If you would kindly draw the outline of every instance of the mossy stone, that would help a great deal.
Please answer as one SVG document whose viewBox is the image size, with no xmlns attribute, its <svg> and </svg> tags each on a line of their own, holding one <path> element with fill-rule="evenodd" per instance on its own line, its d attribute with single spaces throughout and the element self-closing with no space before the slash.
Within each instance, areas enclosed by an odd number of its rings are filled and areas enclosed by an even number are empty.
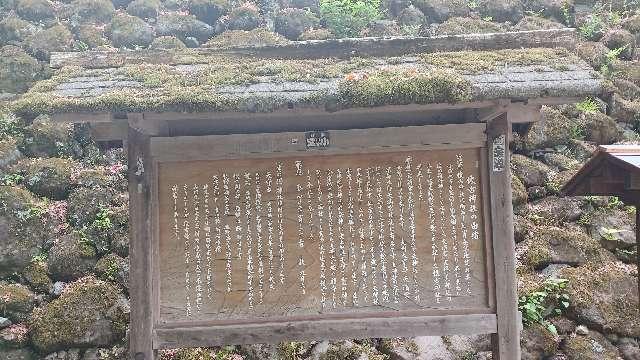
<svg viewBox="0 0 640 360">
<path fill-rule="evenodd" d="M 586 324 L 599 331 L 612 332 L 622 336 L 635 337 L 640 337 L 640 312 L 638 308 L 637 278 L 634 274 L 635 270 L 635 265 L 627 265 L 617 262 L 595 262 L 575 268 L 563 269 L 562 276 L 569 280 L 567 290 L 571 302 L 569 314 L 579 322 Z"/>
<path fill-rule="evenodd" d="M 60 297 L 45 305 L 33 311 L 29 325 L 31 332 L 31 342 L 41 353 L 49 353 L 59 349 L 76 346 L 82 347 L 89 346 L 107 346 L 113 342 L 121 339 L 125 332 L 128 320 L 128 310 L 122 300 L 121 294 L 115 285 L 90 277 L 85 277 L 70 284 L 64 291 Z"/>
<path fill-rule="evenodd" d="M 128 5 L 126 10 L 128 14 L 144 19 L 149 19 L 156 18 L 161 5 L 158 0 L 135 0 Z"/>
<path fill-rule="evenodd" d="M 24 277 L 27 282 L 36 292 L 48 294 L 51 290 L 53 283 L 49 276 L 48 271 L 48 266 L 46 262 L 38 260 L 33 260 L 25 269 L 23 273 Z"/>
<path fill-rule="evenodd" d="M 399 26 L 404 29 L 419 29 L 425 24 L 426 20 L 424 14 L 417 8 L 411 5 L 398 12 L 397 21 Z"/>
<path fill-rule="evenodd" d="M 427 19 L 428 23 L 442 23 L 452 17 L 465 17 L 469 16 L 471 11 L 466 0 L 415 0 L 411 3 L 423 12 Z"/>
<path fill-rule="evenodd" d="M 549 19 L 543 17 L 537 16 L 525 16 L 514 26 L 514 30 L 520 31 L 541 30 L 560 29 L 565 28 L 565 25 Z"/>
<path fill-rule="evenodd" d="M 624 29 L 634 34 L 636 34 L 640 33 L 640 14 L 636 14 L 630 16 L 623 21 L 622 26 Z"/>
<path fill-rule="evenodd" d="M 72 172 L 81 165 L 72 160 L 61 158 L 36 158 L 34 159 L 25 159 L 16 164 L 13 170 L 19 173 L 24 177 L 24 183 L 26 187 L 37 195 L 49 198 L 55 200 L 61 200 L 66 198 L 74 183 L 71 178 Z"/>
<path fill-rule="evenodd" d="M 43 67 L 37 60 L 29 55 L 17 46 L 8 45 L 0 48 L 0 93 L 21 93 L 25 91 L 36 81 L 42 78 L 44 74 Z"/>
<path fill-rule="evenodd" d="M 226 26 L 231 30 L 243 30 L 248 31 L 252 30 L 256 28 L 260 25 L 261 19 L 260 15 L 259 10 L 256 6 L 250 3 L 246 3 L 242 5 L 234 8 L 233 8 L 228 15 Z"/>
<path fill-rule="evenodd" d="M 95 272 L 100 279 L 113 282 L 125 289 L 127 289 L 129 285 L 129 263 L 128 259 L 123 258 L 114 253 L 110 253 L 101 258 L 96 264 L 95 268 Z"/>
<path fill-rule="evenodd" d="M 495 33 L 504 31 L 504 29 L 499 25 L 495 23 L 481 19 L 462 17 L 455 17 L 449 19 L 436 27 L 434 31 L 435 35 L 455 35 L 481 33 Z"/>
<path fill-rule="evenodd" d="M 560 145 L 566 145 L 572 139 L 580 139 L 584 134 L 584 123 L 580 119 L 574 118 L 570 119 L 563 115 L 559 109 L 551 107 L 543 106 L 541 110 L 542 120 L 534 124 L 522 139 L 522 143 L 516 146 L 526 151 L 539 149 L 550 148 Z"/>
<path fill-rule="evenodd" d="M 46 0 L 18 0 L 16 6 L 16 10 L 19 16 L 27 20 L 37 22 L 42 20 L 51 19 L 55 17 L 53 5 L 50 1 Z"/>
<path fill-rule="evenodd" d="M 99 23 L 107 23 L 111 18 L 115 10 L 113 3 L 109 0 L 76 0 L 71 3 L 76 19 L 82 22 L 90 23 L 94 22 Z"/>
<path fill-rule="evenodd" d="M 62 124 L 49 121 L 48 117 L 43 117 L 38 119 L 24 129 L 24 135 L 19 147 L 21 152 L 30 157 L 43 157 L 70 156 L 74 155 L 73 149 L 74 145 L 71 135 L 71 130 L 68 124 Z"/>
<path fill-rule="evenodd" d="M 72 233 L 66 235 L 59 239 L 49 251 L 48 261 L 49 271 L 53 279 L 57 281 L 71 281 L 87 275 L 91 273 L 97 261 L 95 249 L 76 233 Z"/>
<path fill-rule="evenodd" d="M 586 112 L 582 114 L 582 121 L 584 124 L 585 139 L 600 145 L 608 145 L 622 140 L 622 132 L 618 127 L 616 122 L 612 117 L 597 111 L 595 112 Z"/>
<path fill-rule="evenodd" d="M 527 194 L 526 188 L 520 179 L 516 175 L 511 177 L 512 198 L 512 202 L 514 207 L 521 205 L 526 203 L 528 199 Z"/>
<path fill-rule="evenodd" d="M 153 28 L 141 19 L 127 14 L 119 13 L 114 16 L 109 26 L 108 31 L 109 36 L 114 46 L 119 47 L 125 47 L 129 48 L 144 47 L 148 46 L 153 40 L 154 36 Z"/>
<path fill-rule="evenodd" d="M 513 174 L 521 180 L 525 186 L 529 187 L 534 186 L 543 186 L 548 180 L 551 172 L 549 168 L 543 163 L 520 154 L 513 154 L 511 157 L 511 167 Z"/>
<path fill-rule="evenodd" d="M 551 264 L 564 264 L 574 266 L 583 264 L 589 261 L 595 261 L 606 258 L 606 254 L 602 253 L 599 242 L 582 232 L 576 229 L 561 228 L 550 226 L 539 226 L 531 229 L 523 244 L 527 249 L 523 262 L 526 265 L 536 269 L 541 269 Z"/>
<path fill-rule="evenodd" d="M 0 283 L 0 310 L 3 314 L 5 316 L 15 323 L 22 322 L 27 319 L 35 304 L 35 294 L 22 284 L 14 284 Z"/>
<path fill-rule="evenodd" d="M 561 225 L 578 220 L 584 212 L 583 208 L 583 204 L 581 200 L 576 198 L 562 198 L 555 196 L 548 196 L 539 200 L 529 203 L 521 209 L 521 214 L 538 223 L 550 225 Z"/>
<path fill-rule="evenodd" d="M 149 46 L 150 49 L 186 49 L 186 45 L 179 39 L 174 36 L 160 36 L 162 37 L 155 38 L 153 42 Z"/>
<path fill-rule="evenodd" d="M 607 55 L 609 51 L 605 45 L 599 42 L 595 42 L 585 41 L 586 42 L 581 42 L 576 45 L 576 53 L 584 60 L 592 66 L 595 70 L 600 70 L 602 66 L 608 63 Z"/>
<path fill-rule="evenodd" d="M 616 360 L 621 359 L 617 350 L 602 334 L 592 331 L 585 335 L 569 336 L 565 341 L 562 348 L 567 357 L 568 360 Z"/>
<path fill-rule="evenodd" d="M 0 186 L 0 276 L 5 276 L 17 272 L 21 272 L 30 262 L 32 257 L 40 253 L 43 244 L 50 236 L 49 231 L 37 214 L 40 208 L 38 200 L 28 191 L 22 188 L 14 186 Z"/>
<path fill-rule="evenodd" d="M 109 208 L 114 199 L 114 194 L 112 190 L 103 188 L 98 191 L 97 189 L 81 187 L 72 191 L 68 198 L 68 218 L 71 223 L 79 227 L 92 225 L 97 215 L 102 209 Z"/>
<path fill-rule="evenodd" d="M 290 8 L 280 10 L 276 15 L 274 22 L 274 28 L 276 32 L 291 40 L 297 40 L 304 31 L 317 27 L 319 24 L 319 20 L 312 12 L 302 9 Z"/>
<path fill-rule="evenodd" d="M 0 170 L 2 170 L 18 161 L 22 155 L 17 147 L 16 139 L 11 138 L 3 140 L 0 140 Z"/>
<path fill-rule="evenodd" d="M 219 18 L 224 15 L 228 12 L 230 6 L 227 0 L 190 0 L 188 4 L 189 12 L 193 15 L 199 20 L 211 25 L 214 25 Z"/>
<path fill-rule="evenodd" d="M 482 17 L 491 18 L 492 21 L 501 22 L 507 22 L 516 23 L 521 20 L 524 14 L 524 9 L 521 0 L 480 0 L 477 9 Z"/>
<path fill-rule="evenodd" d="M 99 47 L 104 46 L 109 44 L 109 41 L 105 37 L 104 29 L 100 26 L 90 25 L 80 25 L 75 29 L 75 33 L 79 41 L 86 45 L 89 49 L 93 49 Z"/>
<path fill-rule="evenodd" d="M 16 16 L 9 16 L 0 21 L 0 44 L 19 43 L 23 41 L 28 37 L 36 32 L 37 28 L 31 23 L 20 18 Z"/>
<path fill-rule="evenodd" d="M 26 39 L 26 45 L 32 55 L 38 59 L 44 61 L 48 61 L 50 57 L 51 52 L 62 52 L 72 50 L 73 39 L 73 35 L 66 26 L 59 24 L 38 32 Z"/>
<path fill-rule="evenodd" d="M 197 19 L 195 16 L 178 13 L 166 13 L 158 17 L 156 27 L 157 34 L 163 36 L 175 36 L 184 41 L 187 37 L 192 37 L 196 39 L 201 43 L 206 41 L 214 34 L 214 30 L 212 26 Z"/>
<path fill-rule="evenodd" d="M 540 324 L 534 324 L 524 328 L 521 333 L 520 340 L 522 348 L 522 355 L 521 360 L 536 360 L 543 359 L 555 355 L 558 350 L 560 343 L 560 339 L 557 335 L 550 332 L 547 328 Z"/>
<path fill-rule="evenodd" d="M 609 49 L 614 50 L 621 49 L 622 51 L 619 56 L 621 58 L 627 60 L 631 60 L 634 54 L 636 45 L 635 36 L 628 31 L 621 29 L 612 29 L 607 32 L 602 39 L 601 42 L 605 44 Z"/>
<path fill-rule="evenodd" d="M 640 101 L 636 100 L 627 100 L 623 98 L 618 94 L 614 94 L 611 98 L 611 116 L 618 120 L 617 121 L 630 124 L 635 125 L 640 121 Z"/>
<path fill-rule="evenodd" d="M 305 31 L 300 35 L 299 40 L 303 41 L 314 40 L 325 40 L 334 38 L 334 36 L 329 29 L 320 28 L 318 29 L 309 29 Z"/>
</svg>

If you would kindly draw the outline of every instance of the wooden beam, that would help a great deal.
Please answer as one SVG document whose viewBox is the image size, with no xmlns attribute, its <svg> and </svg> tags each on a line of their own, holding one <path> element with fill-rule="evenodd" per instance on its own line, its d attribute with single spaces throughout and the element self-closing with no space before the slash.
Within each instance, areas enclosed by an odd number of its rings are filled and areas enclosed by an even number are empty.
<svg viewBox="0 0 640 360">
<path fill-rule="evenodd" d="M 398 337 L 486 334 L 495 333 L 497 329 L 495 314 L 472 314 L 468 315 L 430 316 L 379 318 L 360 321 L 352 319 L 307 321 L 280 323 L 247 324 L 235 329 L 223 326 L 216 326 L 164 329 L 157 329 L 154 334 L 153 345 L 155 349 L 172 348 L 179 346 L 193 347 L 204 346 L 214 346 L 238 344 L 247 344 L 259 342 L 276 343 L 282 341 L 306 341 L 322 339 L 327 340 L 352 339 L 354 333 L 358 333 L 365 337 L 381 338 Z"/>
<path fill-rule="evenodd" d="M 450 35 L 430 37 L 355 38 L 314 41 L 298 41 L 277 45 L 240 47 L 223 49 L 207 48 L 189 49 L 188 55 L 191 61 L 197 61 L 201 56 L 203 63 L 207 56 L 217 55 L 232 56 L 247 56 L 255 58 L 308 59 L 333 57 L 337 58 L 347 58 L 363 56 L 400 56 L 408 54 L 470 50 L 491 50 L 542 47 L 561 47 L 573 49 L 576 39 L 575 29 L 566 28 L 564 29 L 538 30 L 481 34 Z M 57 69 L 66 66 L 78 66 L 86 68 L 102 68 L 119 67 L 125 64 L 178 64 L 184 61 L 184 52 L 168 50 L 149 50 L 127 51 L 122 50 L 114 52 L 96 51 L 61 53 L 55 52 L 51 54 L 50 66 Z"/>
<path fill-rule="evenodd" d="M 94 140 L 100 142 L 109 141 L 124 140 L 128 135 L 128 125 L 126 121 L 115 121 L 110 123 L 99 122 L 95 123 L 91 123 L 90 127 L 92 136 Z"/>
<path fill-rule="evenodd" d="M 492 339 L 494 345 L 493 360 L 509 360 L 520 359 L 520 326 L 518 322 L 517 297 L 515 271 L 515 245 L 513 234 L 511 179 L 509 160 L 508 140 L 511 127 L 506 116 L 502 116 L 493 120 L 488 124 L 487 133 L 489 149 L 489 175 L 491 219 L 493 242 L 493 250 L 495 270 L 496 308 L 498 319 L 498 330 Z"/>
<path fill-rule="evenodd" d="M 154 179 L 154 171 L 149 150 L 149 136 L 129 127 L 127 142 L 130 215 L 130 286 L 129 291 L 131 302 L 129 350 L 133 359 L 138 360 L 154 360 L 154 352 L 152 348 L 153 313 L 152 308 L 152 267 L 151 236 L 152 186 Z"/>
<path fill-rule="evenodd" d="M 68 113 L 52 114 L 50 118 L 53 122 L 66 123 L 105 123 L 114 121 L 112 114 L 107 112 L 102 112 L 100 113 Z"/>
<path fill-rule="evenodd" d="M 507 115 L 509 123 L 513 124 L 522 123 L 530 123 L 537 122 L 541 120 L 541 112 L 540 114 L 541 105 L 537 104 L 528 104 L 517 102 L 519 103 L 512 103 L 508 105 Z"/>
</svg>

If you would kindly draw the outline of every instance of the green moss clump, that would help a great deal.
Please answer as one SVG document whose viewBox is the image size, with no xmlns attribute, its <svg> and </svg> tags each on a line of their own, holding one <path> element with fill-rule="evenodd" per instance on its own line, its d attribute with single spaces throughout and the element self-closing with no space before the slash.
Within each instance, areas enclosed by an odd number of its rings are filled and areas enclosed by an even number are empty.
<svg viewBox="0 0 640 360">
<path fill-rule="evenodd" d="M 512 176 L 511 179 L 512 195 L 512 202 L 514 207 L 521 205 L 526 203 L 528 199 L 528 196 L 525 185 L 523 183 L 517 176 Z"/>
<path fill-rule="evenodd" d="M 129 48 L 144 47 L 148 46 L 154 39 L 154 31 L 152 27 L 141 19 L 137 17 L 122 13 L 120 13 L 114 16 L 108 28 L 108 34 L 114 46 L 119 47 L 127 47 Z"/>
<path fill-rule="evenodd" d="M 73 185 L 72 174 L 76 168 L 79 168 L 79 164 L 72 160 L 61 158 L 37 158 L 33 159 L 24 159 L 14 166 L 13 170 L 24 177 L 24 183 L 27 188 L 38 195 L 56 200 L 61 200 L 66 198 Z"/>
<path fill-rule="evenodd" d="M 135 0 L 128 5 L 126 10 L 128 14 L 144 19 L 149 19 L 156 18 L 161 5 L 158 0 Z"/>
<path fill-rule="evenodd" d="M 47 19 L 52 19 L 55 15 L 53 5 L 50 1 L 46 0 L 18 0 L 16 6 L 16 10 L 19 16 L 30 21 L 34 21 L 36 22 Z"/>
<path fill-rule="evenodd" d="M 539 16 L 524 16 L 515 26 L 515 30 L 520 31 L 539 30 L 560 29 L 565 28 L 565 25 Z"/>
<path fill-rule="evenodd" d="M 325 40 L 334 38 L 334 35 L 328 29 L 320 28 L 318 29 L 309 29 L 305 31 L 299 36 L 299 40 L 303 41 L 316 40 Z"/>
<path fill-rule="evenodd" d="M 186 49 L 186 45 L 182 41 L 177 38 L 173 36 L 162 36 L 153 40 L 149 47 L 151 49 L 161 50 L 162 49 Z"/>
<path fill-rule="evenodd" d="M 49 121 L 45 116 L 35 121 L 24 129 L 24 135 L 19 145 L 20 151 L 27 156 L 32 157 L 42 157 L 69 156 L 73 155 L 73 141 L 71 137 L 71 130 L 69 124 L 60 124 Z"/>
<path fill-rule="evenodd" d="M 9 45 L 0 48 L 0 92 L 17 93 L 21 93 L 28 89 L 33 82 L 41 79 L 44 75 L 44 71 L 43 67 L 38 61 L 16 46 Z"/>
<path fill-rule="evenodd" d="M 467 74 L 476 74 L 480 73 L 493 72 L 505 66 L 550 66 L 557 69 L 558 67 L 570 62 L 579 62 L 577 57 L 566 50 L 561 48 L 534 48 L 530 49 L 511 49 L 491 51 L 468 51 L 452 52 L 432 53 L 420 55 L 421 61 L 426 64 L 448 69 L 452 69 Z"/>
<path fill-rule="evenodd" d="M 240 6 L 233 8 L 228 15 L 227 22 L 228 29 L 233 30 L 243 30 L 248 31 L 252 30 L 256 28 L 260 25 L 261 19 L 258 7 L 251 3 L 247 2 Z"/>
<path fill-rule="evenodd" d="M 283 37 L 275 33 L 263 28 L 257 28 L 250 31 L 240 30 L 232 30 L 226 31 L 208 41 L 203 47 L 216 48 L 226 48 L 241 47 L 256 46 L 279 45 L 288 43 L 289 41 Z"/>
<path fill-rule="evenodd" d="M 0 283 L 0 312 L 2 316 L 6 316 L 11 320 L 15 322 L 21 322 L 26 320 L 29 313 L 34 308 L 35 296 L 26 286 L 19 284 L 12 284 Z"/>
<path fill-rule="evenodd" d="M 330 346 L 326 353 L 320 355 L 319 360 L 356 360 L 360 358 L 363 353 L 370 360 L 388 360 L 389 356 L 384 354 L 380 354 L 375 348 L 366 343 L 358 344 L 348 341 L 344 341 Z"/>
<path fill-rule="evenodd" d="M 619 360 L 618 352 L 614 346 L 603 336 L 601 334 L 590 331 L 587 336 L 569 336 L 563 344 L 563 348 L 568 360 Z"/>
<path fill-rule="evenodd" d="M 23 41 L 29 36 L 36 32 L 36 27 L 27 21 L 23 20 L 16 16 L 9 16 L 0 21 L 0 44 L 5 43 L 18 42 L 18 43 Z"/>
<path fill-rule="evenodd" d="M 101 189 L 98 191 L 94 188 L 79 187 L 71 192 L 68 199 L 68 212 L 67 210 L 68 219 L 71 223 L 79 227 L 87 226 L 91 225 L 96 218 L 98 214 L 102 209 L 106 209 L 110 207 L 115 197 L 114 192 L 110 189 Z"/>
<path fill-rule="evenodd" d="M 79 233 L 72 233 L 66 235 L 59 239 L 49 251 L 48 262 L 50 274 L 54 280 L 69 281 L 74 280 L 91 273 L 96 263 L 96 251 Z"/>
<path fill-rule="evenodd" d="M 617 262 L 598 262 L 597 260 L 580 267 L 564 269 L 562 273 L 563 277 L 569 280 L 568 292 L 571 299 L 570 314 L 581 322 L 586 323 L 600 331 L 613 332 L 621 336 L 634 337 L 640 337 L 640 312 L 637 306 L 638 300 L 636 270 L 634 265 L 627 265 Z"/>
<path fill-rule="evenodd" d="M 27 48 L 36 58 L 44 61 L 48 61 L 50 57 L 51 52 L 60 52 L 72 50 L 73 36 L 71 32 L 63 25 L 56 25 L 48 29 L 40 31 L 29 37 L 26 41 Z"/>
<path fill-rule="evenodd" d="M 48 274 L 48 267 L 46 261 L 33 260 L 25 269 L 23 273 L 25 278 L 30 286 L 36 291 L 40 293 L 48 294 L 53 284 Z"/>
<path fill-rule="evenodd" d="M 526 240 L 527 250 L 523 263 L 531 268 L 540 269 L 551 263 L 560 263 L 572 265 L 582 264 L 591 261 L 604 260 L 605 258 L 598 242 L 591 237 L 579 231 L 553 227 L 539 226 L 529 232 Z"/>
<path fill-rule="evenodd" d="M 435 35 L 455 35 L 481 33 L 491 33 L 502 32 L 505 30 L 499 25 L 489 21 L 467 17 L 454 17 L 447 20 L 438 26 L 435 31 Z"/>
<path fill-rule="evenodd" d="M 311 29 L 319 25 L 319 19 L 311 12 L 307 10 L 294 8 L 287 8 L 279 11 L 275 17 L 274 26 L 276 32 L 291 40 L 297 40 L 304 31 Z"/>
<path fill-rule="evenodd" d="M 69 285 L 59 298 L 39 308 L 34 309 L 29 323 L 32 344 L 43 353 L 48 353 L 65 347 L 84 346 L 104 346 L 109 344 L 113 341 L 121 339 L 126 328 L 127 315 L 122 307 L 117 306 L 121 295 L 117 288 L 113 285 L 90 276 L 81 279 Z M 110 327 L 103 336 L 96 338 L 86 336 L 96 324 L 108 320 Z"/>
<path fill-rule="evenodd" d="M 71 5 L 74 10 L 74 14 L 79 21 L 86 22 L 95 22 L 104 23 L 110 20 L 115 10 L 112 2 L 108 0 L 74 0 Z"/>
<path fill-rule="evenodd" d="M 454 72 L 446 70 L 438 70 L 430 72 L 424 72 L 408 69 L 409 70 L 382 71 L 366 74 L 359 74 L 349 75 L 339 83 L 339 97 L 342 105 L 357 107 L 365 107 L 385 105 L 421 104 L 438 103 L 453 103 L 470 101 L 472 96 L 471 84 L 465 78 Z"/>
<path fill-rule="evenodd" d="M 90 49 L 96 48 L 102 46 L 108 45 L 109 41 L 105 37 L 104 31 L 102 27 L 93 25 L 80 25 L 74 30 L 78 40 L 83 44 Z"/>
</svg>

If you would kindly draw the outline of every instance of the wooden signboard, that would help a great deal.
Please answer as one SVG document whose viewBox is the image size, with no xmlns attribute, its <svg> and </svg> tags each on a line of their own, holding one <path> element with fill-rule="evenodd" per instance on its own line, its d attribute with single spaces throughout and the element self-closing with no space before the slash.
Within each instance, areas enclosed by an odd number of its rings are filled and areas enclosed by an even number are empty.
<svg viewBox="0 0 640 360">
<path fill-rule="evenodd" d="M 150 212 L 150 295 L 153 348 L 165 348 L 297 340 L 459 334 L 497 333 L 499 328 L 497 294 L 505 286 L 496 282 L 494 237 L 490 185 L 492 173 L 505 173 L 504 134 L 488 140 L 486 124 L 473 124 L 290 133 L 151 138 L 148 144 L 151 207 Z"/>
</svg>

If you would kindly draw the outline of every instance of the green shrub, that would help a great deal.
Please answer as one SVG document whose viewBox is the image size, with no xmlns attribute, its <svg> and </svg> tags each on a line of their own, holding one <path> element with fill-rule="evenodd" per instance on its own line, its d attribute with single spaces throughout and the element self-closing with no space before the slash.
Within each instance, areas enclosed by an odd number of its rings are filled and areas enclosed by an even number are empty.
<svg viewBox="0 0 640 360">
<path fill-rule="evenodd" d="M 357 36 L 369 23 L 380 18 L 381 16 L 379 0 L 321 0 L 320 5 L 320 10 L 321 18 L 332 33 L 339 37 L 350 37 Z"/>
</svg>

